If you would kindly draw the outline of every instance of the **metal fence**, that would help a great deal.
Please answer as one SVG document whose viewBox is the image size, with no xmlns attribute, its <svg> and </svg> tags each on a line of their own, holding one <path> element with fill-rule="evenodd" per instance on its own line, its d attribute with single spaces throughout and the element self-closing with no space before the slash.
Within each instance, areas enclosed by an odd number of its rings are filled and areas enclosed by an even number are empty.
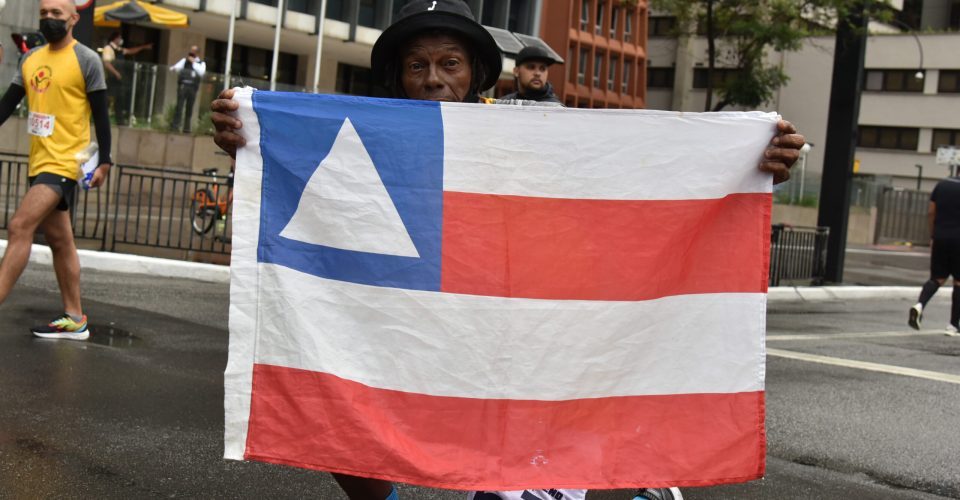
<svg viewBox="0 0 960 500">
<path fill-rule="evenodd" d="M 94 242 L 100 250 L 116 251 L 118 247 L 168 250 L 182 258 L 194 257 L 202 253 L 226 255 L 230 254 L 232 193 L 228 175 L 218 175 L 215 169 L 209 169 L 203 174 L 156 168 L 118 165 L 111 169 L 111 174 L 104 186 L 86 191 L 79 189 L 71 213 L 75 238 Z M 17 155 L 0 155 L 0 206 L 4 212 L 0 216 L 0 229 L 6 229 L 27 190 L 28 163 L 26 157 Z"/>
<path fill-rule="evenodd" d="M 898 189 L 888 187 L 880 192 L 878 199 L 878 207 L 874 243 L 910 243 L 914 245 L 928 245 L 931 237 L 927 217 L 930 193 L 921 191 Z"/>
<path fill-rule="evenodd" d="M 819 285 L 823 284 L 825 273 L 827 243 L 829 236 L 829 229 L 825 227 L 796 227 L 783 224 L 776 224 L 772 226 L 771 236 L 769 286 L 779 286 L 783 284 Z"/>
</svg>

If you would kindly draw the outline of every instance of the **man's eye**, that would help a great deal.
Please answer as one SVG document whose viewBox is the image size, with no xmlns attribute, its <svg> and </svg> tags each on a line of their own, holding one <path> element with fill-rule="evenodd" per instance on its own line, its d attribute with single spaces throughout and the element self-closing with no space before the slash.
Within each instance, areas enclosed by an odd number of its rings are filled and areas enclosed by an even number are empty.
<svg viewBox="0 0 960 500">
<path fill-rule="evenodd" d="M 424 66 L 420 63 L 418 62 L 414 62 L 409 64 L 409 69 L 415 71 L 421 70 Z"/>
<path fill-rule="evenodd" d="M 460 61 L 457 59 L 450 59 L 444 64 L 448 67 L 452 67 L 456 66 L 460 64 Z"/>
</svg>

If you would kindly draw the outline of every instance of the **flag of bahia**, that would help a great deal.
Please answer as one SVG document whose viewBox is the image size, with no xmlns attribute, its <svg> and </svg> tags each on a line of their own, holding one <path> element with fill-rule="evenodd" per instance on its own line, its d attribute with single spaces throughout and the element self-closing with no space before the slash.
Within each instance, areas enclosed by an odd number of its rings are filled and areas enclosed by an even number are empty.
<svg viewBox="0 0 960 500">
<path fill-rule="evenodd" d="M 764 339 L 772 180 L 756 168 L 776 127 L 777 115 L 756 112 L 699 114 L 621 110 L 589 110 L 368 99 L 351 97 L 238 91 L 246 147 L 238 151 L 232 269 L 229 360 L 226 375 L 226 456 L 454 489 L 515 490 L 536 487 L 595 488 L 710 485 L 758 479 L 764 472 Z"/>
</svg>

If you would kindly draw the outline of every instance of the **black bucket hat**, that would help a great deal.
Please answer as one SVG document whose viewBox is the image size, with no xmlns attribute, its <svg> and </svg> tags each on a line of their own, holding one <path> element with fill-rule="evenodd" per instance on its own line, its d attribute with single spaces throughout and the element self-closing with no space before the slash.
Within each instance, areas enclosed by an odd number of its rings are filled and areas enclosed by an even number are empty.
<svg viewBox="0 0 960 500">
<path fill-rule="evenodd" d="M 480 83 L 479 91 L 483 91 L 495 85 L 502 70 L 502 55 L 492 35 L 476 21 L 468 5 L 462 0 L 411 0 L 398 12 L 397 19 L 380 36 L 374 45 L 371 55 L 371 68 L 375 81 L 383 82 L 387 80 L 387 67 L 391 61 L 397 57 L 397 51 L 412 37 L 430 29 L 441 29 L 451 31 L 463 37 L 471 46 L 473 57 L 479 60 L 487 70 L 486 79 Z"/>
</svg>

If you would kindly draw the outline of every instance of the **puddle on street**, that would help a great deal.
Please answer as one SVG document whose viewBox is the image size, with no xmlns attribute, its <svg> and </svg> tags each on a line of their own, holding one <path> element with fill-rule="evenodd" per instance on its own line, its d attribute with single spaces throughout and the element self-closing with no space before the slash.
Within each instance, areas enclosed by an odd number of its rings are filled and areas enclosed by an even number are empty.
<svg viewBox="0 0 960 500">
<path fill-rule="evenodd" d="M 135 336 L 130 331 L 119 328 L 113 324 L 105 325 L 94 325 L 89 325 L 90 333 L 89 342 L 106 346 L 122 348 L 139 346 L 143 340 Z"/>
</svg>

